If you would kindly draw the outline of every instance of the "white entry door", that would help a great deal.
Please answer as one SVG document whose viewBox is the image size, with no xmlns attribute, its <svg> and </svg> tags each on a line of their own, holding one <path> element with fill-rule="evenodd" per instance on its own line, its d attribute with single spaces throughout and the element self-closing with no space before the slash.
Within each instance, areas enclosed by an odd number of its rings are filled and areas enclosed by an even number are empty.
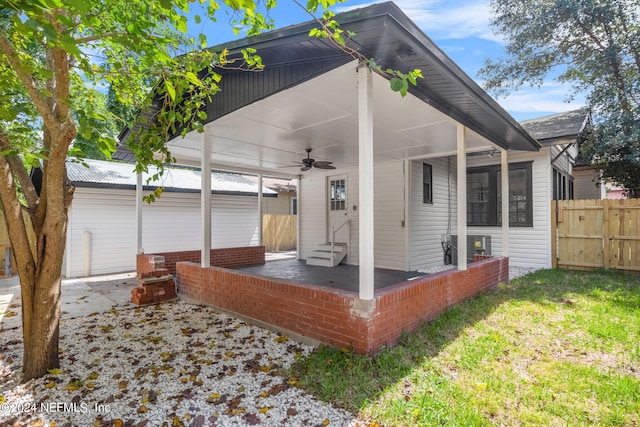
<svg viewBox="0 0 640 427">
<path fill-rule="evenodd" d="M 342 175 L 328 177 L 327 187 L 328 217 L 327 241 L 331 242 L 333 238 L 333 229 L 337 230 L 335 234 L 335 243 L 349 243 L 349 232 L 350 228 L 349 224 L 344 225 L 348 218 L 348 210 L 346 180 L 346 176 Z"/>
</svg>

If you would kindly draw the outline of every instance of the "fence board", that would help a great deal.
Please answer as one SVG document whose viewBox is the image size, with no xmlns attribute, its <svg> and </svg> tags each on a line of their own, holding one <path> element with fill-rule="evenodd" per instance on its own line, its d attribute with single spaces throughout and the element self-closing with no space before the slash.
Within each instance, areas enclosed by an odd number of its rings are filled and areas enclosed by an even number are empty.
<svg viewBox="0 0 640 427">
<path fill-rule="evenodd" d="M 591 270 L 598 268 L 632 271 L 640 271 L 640 199 L 624 199 L 620 200 L 572 200 L 552 202 L 552 249 L 554 253 L 554 266 L 568 269 Z"/>
<path fill-rule="evenodd" d="M 292 250 L 296 248 L 296 236 L 297 232 L 296 219 L 296 215 L 285 215 L 263 214 L 263 243 L 267 251 L 275 251 Z"/>
</svg>

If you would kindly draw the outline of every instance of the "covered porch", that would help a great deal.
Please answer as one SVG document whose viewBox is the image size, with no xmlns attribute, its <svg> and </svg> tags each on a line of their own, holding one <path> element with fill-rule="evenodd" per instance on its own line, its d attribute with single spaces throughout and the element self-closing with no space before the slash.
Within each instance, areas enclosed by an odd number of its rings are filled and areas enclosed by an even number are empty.
<svg viewBox="0 0 640 427">
<path fill-rule="evenodd" d="M 250 46 L 257 49 L 267 67 L 261 74 L 222 70 L 222 92 L 209 104 L 203 133 L 192 132 L 168 142 L 170 151 L 180 164 L 200 167 L 202 171 L 219 170 L 298 178 L 298 260 L 309 259 L 312 245 L 335 241 L 335 229 L 347 222 L 349 254 L 347 261 L 352 274 L 339 289 L 270 274 L 233 270 L 211 263 L 211 186 L 209 173 L 202 173 L 200 257 L 175 264 L 178 292 L 183 298 L 212 305 L 326 343 L 350 347 L 361 352 L 374 352 L 457 302 L 508 279 L 508 192 L 502 192 L 502 250 L 499 257 L 467 263 L 466 155 L 486 151 L 499 151 L 503 170 L 507 170 L 509 150 L 537 150 L 537 142 L 432 43 L 393 3 L 384 3 L 338 15 L 343 28 L 356 32 L 350 42 L 384 68 L 407 70 L 419 67 L 425 76 L 404 98 L 390 90 L 388 79 L 340 51 L 325 40 L 307 38 L 313 22 L 230 43 L 231 53 Z M 454 158 L 456 191 L 447 212 L 456 224 L 450 231 L 458 236 L 456 270 L 411 279 L 405 276 L 386 286 L 376 285 L 376 269 L 390 265 L 379 254 L 393 251 L 393 269 L 399 274 L 413 271 L 411 239 L 422 231 L 411 223 L 411 163 L 416 161 Z M 338 219 L 332 218 L 331 187 L 345 175 L 350 194 Z M 307 156 L 307 149 L 312 149 L 311 157 L 332 169 L 306 168 L 300 161 Z M 390 164 L 397 173 L 393 184 L 382 181 Z M 508 188 L 508 174 L 502 174 L 502 188 Z M 330 273 L 316 273 L 316 279 L 331 277 Z M 389 206 L 395 207 L 392 215 L 385 216 Z"/>
</svg>

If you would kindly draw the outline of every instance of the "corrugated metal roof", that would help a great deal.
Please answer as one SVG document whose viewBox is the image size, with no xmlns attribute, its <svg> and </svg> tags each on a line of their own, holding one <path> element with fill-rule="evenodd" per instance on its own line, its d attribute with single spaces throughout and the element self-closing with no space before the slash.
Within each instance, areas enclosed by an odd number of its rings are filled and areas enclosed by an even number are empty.
<svg viewBox="0 0 640 427">
<path fill-rule="evenodd" d="M 137 178 L 133 164 L 103 161 L 87 159 L 83 161 L 88 167 L 72 159 L 67 161 L 67 169 L 68 179 L 77 186 L 115 188 L 135 188 Z M 164 186 L 166 191 L 199 192 L 201 187 L 201 177 L 200 170 L 190 169 L 166 168 L 164 174 L 159 180 L 146 185 L 146 178 L 157 173 L 157 169 L 150 167 L 148 173 L 143 173 L 143 184 L 145 189 L 154 188 Z M 212 175 L 212 192 L 217 193 L 256 195 L 258 191 L 257 183 L 240 174 L 214 171 Z M 263 195 L 274 195 L 278 193 L 263 186 Z"/>
<path fill-rule="evenodd" d="M 524 128 L 544 145 L 547 143 L 557 139 L 578 138 L 582 133 L 589 122 L 590 113 L 587 107 L 575 110 L 523 121 L 521 123 Z"/>
</svg>

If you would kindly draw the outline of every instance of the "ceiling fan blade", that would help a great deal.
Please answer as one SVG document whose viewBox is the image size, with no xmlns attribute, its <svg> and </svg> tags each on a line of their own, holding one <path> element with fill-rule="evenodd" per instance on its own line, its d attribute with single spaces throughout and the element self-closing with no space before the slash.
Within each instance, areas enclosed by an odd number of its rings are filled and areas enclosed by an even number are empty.
<svg viewBox="0 0 640 427">
<path fill-rule="evenodd" d="M 307 171 L 311 169 L 311 166 L 305 166 L 301 168 L 300 171 Z"/>
<path fill-rule="evenodd" d="M 314 167 L 321 169 L 336 169 L 333 165 L 332 167 L 332 162 L 326 161 L 318 161 L 314 163 Z"/>
<path fill-rule="evenodd" d="M 301 164 L 296 164 L 292 165 L 284 166 L 280 166 L 277 168 L 286 168 L 299 167 L 303 165 Z"/>
</svg>

